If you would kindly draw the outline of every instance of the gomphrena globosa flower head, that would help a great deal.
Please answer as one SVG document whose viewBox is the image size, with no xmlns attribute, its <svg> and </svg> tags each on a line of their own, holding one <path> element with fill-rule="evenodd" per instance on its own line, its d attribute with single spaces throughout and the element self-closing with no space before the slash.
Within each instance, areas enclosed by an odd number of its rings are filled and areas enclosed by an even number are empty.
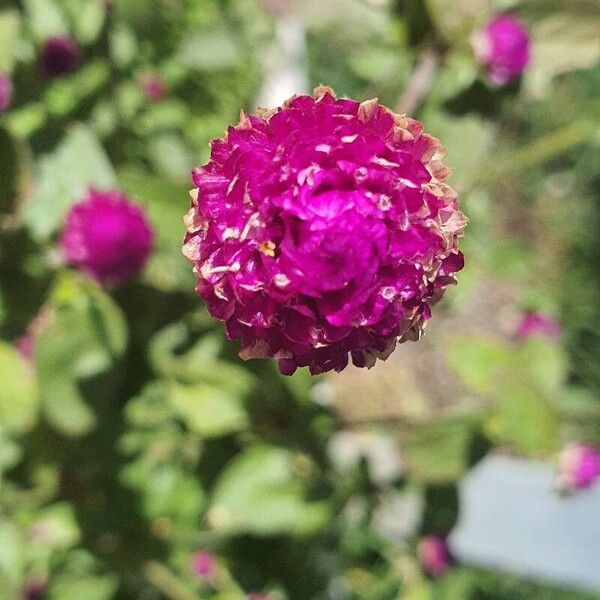
<svg viewBox="0 0 600 600">
<path fill-rule="evenodd" d="M 43 74 L 49 78 L 54 78 L 63 75 L 75 72 L 79 68 L 80 60 L 80 51 L 76 40 L 71 37 L 65 36 L 60 36 L 47 39 L 42 47 L 40 57 L 40 67 Z"/>
<path fill-rule="evenodd" d="M 584 444 L 572 444 L 565 447 L 560 454 L 558 461 L 558 473 L 556 479 L 557 486 L 562 492 L 570 493 L 589 488 L 595 483 L 600 480 L 600 449 Z"/>
<path fill-rule="evenodd" d="M 214 578 L 217 570 L 217 560 L 214 554 L 207 552 L 196 552 L 191 558 L 191 567 L 194 574 L 202 580 L 210 580 Z"/>
<path fill-rule="evenodd" d="M 555 341 L 560 337 L 561 331 L 560 325 L 554 317 L 538 312 L 527 312 L 522 315 L 515 332 L 515 337 L 519 340 L 523 340 L 534 336 L 538 336 L 546 339 L 550 341 Z"/>
<path fill-rule="evenodd" d="M 452 562 L 452 557 L 446 541 L 444 538 L 437 536 L 425 536 L 417 543 L 417 554 L 423 568 L 431 577 L 439 577 L 445 573 L 450 567 Z"/>
<path fill-rule="evenodd" d="M 67 215 L 61 241 L 67 262 L 73 266 L 82 270 L 102 284 L 120 284 L 138 274 L 143 268 L 153 248 L 153 232 L 144 212 L 141 207 L 135 204 L 119 191 L 101 191 L 92 189 L 85 200 L 74 205 Z"/>
<path fill-rule="evenodd" d="M 524 25 L 517 19 L 510 15 L 499 15 L 494 18 L 482 29 L 473 36 L 472 43 L 478 61 L 486 67 L 490 81 L 497 85 L 505 85 L 524 71 L 529 62 L 530 56 L 530 37 Z"/>
<path fill-rule="evenodd" d="M 146 74 L 140 80 L 140 86 L 144 95 L 149 102 L 157 102 L 164 99 L 167 95 L 168 91 L 168 87 L 162 78 L 156 74 Z"/>
<path fill-rule="evenodd" d="M 11 101 L 13 88 L 11 80 L 8 75 L 0 72 L 0 113 L 6 111 L 10 105 Z"/>
<path fill-rule="evenodd" d="M 192 206 L 185 218 L 187 229 L 183 252 L 194 264 L 198 290 L 213 316 L 225 322 L 228 337 L 242 341 L 241 358 L 275 357 L 282 373 L 291 375 L 297 367 L 308 366 L 312 374 L 344 369 L 350 358 L 357 367 L 373 366 L 377 358 L 386 359 L 399 341 L 416 340 L 430 315 L 430 304 L 440 297 L 464 263 L 456 243 L 467 222 L 458 208 L 456 193 L 445 182 L 451 171 L 442 161 L 445 152 L 437 139 L 424 133 L 422 123 L 392 112 L 373 99 L 362 103 L 349 99 L 337 99 L 329 88 L 320 87 L 311 95 L 293 97 L 280 108 L 242 115 L 239 125 L 229 128 L 224 138 L 212 141 L 210 161 L 193 172 Z"/>
</svg>

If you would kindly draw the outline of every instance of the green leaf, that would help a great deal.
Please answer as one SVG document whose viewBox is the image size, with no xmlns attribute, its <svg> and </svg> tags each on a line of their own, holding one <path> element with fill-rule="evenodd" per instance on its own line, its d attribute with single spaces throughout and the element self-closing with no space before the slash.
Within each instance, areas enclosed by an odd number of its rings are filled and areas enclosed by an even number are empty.
<svg viewBox="0 0 600 600">
<path fill-rule="evenodd" d="M 469 419 L 452 419 L 435 422 L 430 422 L 404 429 L 399 433 L 398 441 L 401 448 L 402 456 L 406 462 L 408 471 L 415 480 L 430 483 L 446 483 L 455 481 L 461 477 L 468 468 L 469 452 L 473 435 L 473 422 Z"/>
<path fill-rule="evenodd" d="M 291 533 L 300 535 L 313 533 L 325 525 L 331 517 L 330 505 L 324 501 L 309 502 L 305 500 L 305 492 L 302 482 L 296 473 L 294 455 L 287 450 L 268 446 L 259 445 L 250 448 L 230 462 L 223 471 L 215 487 L 209 512 L 209 521 L 214 528 L 223 532 L 235 534 L 248 533 L 258 535 L 271 535 Z"/>
<path fill-rule="evenodd" d="M 86 575 L 82 576 L 74 575 L 61 575 L 52 579 L 48 593 L 49 600 L 66 600 L 67 598 L 81 600 L 111 600 L 115 598 L 119 586 L 117 578 L 113 576 L 98 576 Z"/>
<path fill-rule="evenodd" d="M 180 62 L 189 68 L 210 71 L 220 70 L 236 66 L 241 61 L 241 49 L 238 43 L 231 33 L 223 29 L 199 30 L 184 40 L 180 50 Z"/>
<path fill-rule="evenodd" d="M 43 156 L 39 161 L 37 167 L 38 173 L 37 184 L 33 197 L 24 210 L 25 221 L 33 237 L 39 242 L 48 241 L 61 225 L 68 210 L 75 202 L 83 198 L 90 187 L 110 188 L 115 186 L 115 176 L 111 165 L 101 145 L 93 133 L 85 125 L 79 124 L 71 128 L 53 153 Z"/>
<path fill-rule="evenodd" d="M 428 11 L 437 29 L 447 40 L 455 42 L 464 41 L 468 38 L 472 31 L 485 22 L 488 15 L 489 17 L 489 0 L 426 0 Z"/>
<path fill-rule="evenodd" d="M 52 425 L 63 434 L 74 436 L 82 435 L 90 431 L 95 423 L 94 411 L 86 400 L 82 387 L 89 380 L 109 373 L 125 349 L 127 334 L 126 324 L 119 310 L 110 298 L 99 289 L 91 285 L 82 285 L 65 277 L 54 290 L 54 308 L 51 323 L 39 336 L 36 351 L 36 368 L 39 380 L 44 382 L 39 391 L 45 415 Z M 114 391 L 107 381 L 94 387 L 93 396 L 95 402 L 102 402 Z"/>
<path fill-rule="evenodd" d="M 89 44 L 95 41 L 101 33 L 104 22 L 106 11 L 106 3 L 95 0 L 63 0 L 69 18 L 73 25 L 73 30 L 76 37 L 79 41 L 85 45 Z"/>
<path fill-rule="evenodd" d="M 500 441 L 507 442 L 519 451 L 527 455 L 533 455 L 553 450 L 557 443 L 558 421 L 556 413 L 551 405 L 541 392 L 533 388 L 525 381 L 506 377 L 496 391 L 495 410 L 495 416 L 490 424 L 490 430 Z"/>
<path fill-rule="evenodd" d="M 65 503 L 59 503 L 51 506 L 45 509 L 32 525 L 32 527 L 36 532 L 35 541 L 45 547 L 62 550 L 70 548 L 76 545 L 80 539 L 80 533 L 73 507 L 69 504 Z"/>
<path fill-rule="evenodd" d="M 556 343 L 550 343 L 539 336 L 532 336 L 522 342 L 513 354 L 513 368 L 526 374 L 532 386 L 547 394 L 559 394 L 568 374 L 568 366 L 566 357 L 560 345 Z"/>
<path fill-rule="evenodd" d="M 461 379 L 465 386 L 477 394 L 487 396 L 492 395 L 495 389 L 498 377 L 506 366 L 509 355 L 507 348 L 500 341 L 487 337 L 472 337 L 456 337 L 451 340 L 446 349 L 446 356 L 450 365 Z"/>
<path fill-rule="evenodd" d="M 168 398 L 171 405 L 177 414 L 190 430 L 200 433 L 204 437 L 218 437 L 245 429 L 249 423 L 241 399 L 224 389 L 206 384 L 199 384 L 188 386 L 177 384 L 172 384 L 169 389 Z"/>
<path fill-rule="evenodd" d="M 184 228 L 182 219 L 189 206 L 189 186 L 180 184 L 133 169 L 125 169 L 118 172 L 119 183 L 123 190 L 145 207 L 157 237 L 155 250 L 146 268 L 144 277 L 149 283 L 162 290 L 169 291 L 179 290 L 188 292 L 193 289 L 194 279 L 191 270 L 191 264 L 183 257 L 181 250 Z"/>
<path fill-rule="evenodd" d="M 19 11 L 15 9 L 5 9 L 0 12 L 0 72 L 7 73 L 11 73 L 14 65 L 20 34 L 21 26 L 21 19 Z"/>
<path fill-rule="evenodd" d="M 23 0 L 23 4 L 27 17 L 27 23 L 37 41 L 41 42 L 50 37 L 66 34 L 68 29 L 64 13 L 59 6 L 54 0 Z"/>
<path fill-rule="evenodd" d="M 31 367 L 20 355 L 15 348 L 4 342 L 0 342 L 0 400 L 0 425 L 2 429 L 10 432 L 21 433 L 26 432 L 34 426 L 36 421 L 38 405 L 36 384 Z"/>
</svg>

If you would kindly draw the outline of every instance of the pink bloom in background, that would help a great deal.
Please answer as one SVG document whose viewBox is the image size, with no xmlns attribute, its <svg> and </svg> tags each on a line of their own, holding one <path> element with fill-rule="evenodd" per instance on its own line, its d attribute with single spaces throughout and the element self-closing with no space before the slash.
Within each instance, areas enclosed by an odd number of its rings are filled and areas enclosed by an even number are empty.
<svg viewBox="0 0 600 600">
<path fill-rule="evenodd" d="M 519 20 L 509 15 L 500 15 L 491 20 L 483 29 L 475 34 L 473 38 L 473 47 L 478 61 L 487 67 L 489 80 L 496 85 L 504 85 L 522 73 L 528 64 L 530 57 L 530 38 L 528 32 Z"/>
<path fill-rule="evenodd" d="M 426 536 L 421 539 L 417 546 L 417 554 L 424 570 L 432 577 L 438 577 L 444 574 L 450 568 L 452 561 L 451 554 L 444 538 L 436 536 Z"/>
<path fill-rule="evenodd" d="M 168 89 L 164 81 L 157 75 L 147 75 L 142 77 L 140 82 L 141 88 L 148 101 L 155 102 L 162 100 L 167 96 Z"/>
<path fill-rule="evenodd" d="M 204 580 L 209 580 L 213 578 L 216 572 L 217 564 L 216 558 L 212 553 L 206 552 L 198 552 L 192 556 L 191 563 L 192 569 L 195 575 Z"/>
<path fill-rule="evenodd" d="M 91 190 L 87 198 L 71 208 L 67 216 L 61 240 L 61 244 L 69 264 L 82 270 L 102 284 L 120 284 L 138 274 L 144 267 L 153 247 L 153 233 L 149 222 L 142 208 L 130 201 L 119 191 L 105 191 Z"/>
<path fill-rule="evenodd" d="M 242 116 L 239 125 L 228 129 L 225 139 L 213 140 L 210 161 L 193 172 L 192 206 L 185 219 L 187 230 L 183 252 L 194 264 L 198 292 L 213 316 L 225 322 L 228 338 L 242 341 L 241 358 L 275 357 L 282 373 L 291 375 L 297 367 L 308 366 L 312 374 L 345 369 L 350 357 L 357 367 L 370 367 L 389 356 L 398 342 L 418 339 L 430 313 L 430 304 L 439 299 L 464 264 L 457 241 L 468 221 L 459 210 L 456 193 L 445 182 L 451 171 L 442 161 L 445 152 L 437 139 L 424 133 L 420 122 L 392 112 L 373 100 L 360 103 L 350 99 L 337 99 L 329 88 L 321 87 L 311 96 L 296 96 L 279 108 Z"/>
<path fill-rule="evenodd" d="M 522 340 L 532 336 L 539 336 L 551 340 L 557 340 L 560 336 L 561 330 L 557 320 L 550 316 L 535 312 L 524 313 L 516 329 L 515 335 L 517 339 Z"/>
<path fill-rule="evenodd" d="M 596 481 L 600 479 L 600 450 L 591 446 L 574 444 L 566 447 L 561 453 L 558 460 L 558 473 L 556 482 L 559 489 L 566 492 L 573 492 L 591 487 Z"/>
<path fill-rule="evenodd" d="M 32 361 L 34 356 L 35 346 L 35 339 L 33 333 L 27 332 L 16 341 L 15 345 L 20 355 L 28 361 Z"/>
<path fill-rule="evenodd" d="M 13 88 L 12 83 L 10 79 L 7 74 L 0 73 L 0 112 L 7 110 L 10 105 L 12 96 L 12 92 Z"/>
<path fill-rule="evenodd" d="M 44 597 L 47 590 L 47 583 L 45 579 L 41 577 L 34 577 L 27 583 L 22 595 L 22 600 L 40 600 Z"/>
<path fill-rule="evenodd" d="M 64 36 L 47 39 L 42 48 L 40 58 L 40 66 L 42 71 L 46 77 L 52 78 L 67 74 L 74 72 L 79 68 L 80 60 L 80 51 L 76 41 L 73 38 Z"/>
</svg>

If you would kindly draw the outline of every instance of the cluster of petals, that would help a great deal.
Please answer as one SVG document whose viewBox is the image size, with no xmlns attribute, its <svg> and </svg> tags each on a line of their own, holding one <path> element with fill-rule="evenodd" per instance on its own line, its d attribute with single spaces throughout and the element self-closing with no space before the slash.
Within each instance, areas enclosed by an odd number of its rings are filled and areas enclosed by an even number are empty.
<svg viewBox="0 0 600 600">
<path fill-rule="evenodd" d="M 580 444 L 571 444 L 563 449 L 558 460 L 558 473 L 556 482 L 559 489 L 563 491 L 572 493 L 581 490 L 589 488 L 600 480 L 600 450 L 590 445 Z"/>
<path fill-rule="evenodd" d="M 516 18 L 510 15 L 499 15 L 488 22 L 486 26 L 475 34 L 472 41 L 477 60 L 486 67 L 490 81 L 499 86 L 505 85 L 522 73 L 528 65 L 530 58 L 530 37 L 524 25 Z"/>
<path fill-rule="evenodd" d="M 452 557 L 446 541 L 443 537 L 433 536 L 424 536 L 419 542 L 417 546 L 417 554 L 423 568 L 431 577 L 439 577 L 445 573 L 450 567 L 452 562 Z"/>
<path fill-rule="evenodd" d="M 466 224 L 454 190 L 444 183 L 451 171 L 443 162 L 444 150 L 437 139 L 423 132 L 422 124 L 370 100 L 362 103 L 346 98 L 337 99 L 331 88 L 319 87 L 312 95 L 295 96 L 279 108 L 241 116 L 240 123 L 212 142 L 210 161 L 193 172 L 192 206 L 185 218 L 187 230 L 183 252 L 194 265 L 198 294 L 206 301 L 211 314 L 225 323 L 228 338 L 242 341 L 241 358 L 274 357 L 282 373 L 291 375 L 297 367 L 308 367 L 313 374 L 343 369 L 350 360 L 358 367 L 372 367 L 377 358 L 386 359 L 398 342 L 418 339 L 430 313 L 430 307 L 455 280 L 454 275 L 464 266 L 457 242 Z"/>
<path fill-rule="evenodd" d="M 149 222 L 142 208 L 128 199 L 125 195 L 118 191 L 103 191 L 92 189 L 84 200 L 72 206 L 66 218 L 61 243 L 67 262 L 71 265 L 83 271 L 103 285 L 118 285 L 135 276 L 142 270 L 153 248 L 153 232 Z"/>
</svg>

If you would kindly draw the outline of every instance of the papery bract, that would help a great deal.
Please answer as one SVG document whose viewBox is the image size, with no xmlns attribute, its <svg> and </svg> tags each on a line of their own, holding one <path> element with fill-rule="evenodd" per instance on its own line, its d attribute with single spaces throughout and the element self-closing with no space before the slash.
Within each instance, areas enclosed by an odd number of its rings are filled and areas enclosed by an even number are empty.
<svg viewBox="0 0 600 600">
<path fill-rule="evenodd" d="M 143 268 L 153 248 L 153 232 L 145 214 L 141 207 L 130 201 L 120 191 L 107 191 L 91 190 L 85 200 L 74 205 L 67 215 L 61 241 L 67 262 L 73 266 L 81 269 L 102 284 L 120 284 L 138 274 Z"/>
<path fill-rule="evenodd" d="M 564 448 L 559 457 L 558 464 L 557 486 L 563 491 L 568 492 L 574 492 L 591 487 L 600 479 L 600 450 L 590 445 L 578 444 L 573 444 Z"/>
<path fill-rule="evenodd" d="M 344 369 L 350 357 L 357 367 L 372 367 L 377 358 L 386 359 L 398 342 L 418 339 L 430 313 L 430 306 L 454 280 L 454 274 L 463 267 L 463 257 L 458 248 L 458 238 L 467 223 L 458 206 L 456 193 L 445 182 L 451 171 L 442 161 L 444 151 L 437 139 L 424 133 L 422 123 L 394 113 L 372 100 L 361 103 L 348 99 L 337 99 L 329 88 L 321 87 L 311 96 L 296 96 L 279 108 L 242 116 L 239 125 L 229 128 L 224 139 L 213 140 L 210 161 L 193 172 L 192 206 L 185 219 L 187 230 L 183 252 L 194 264 L 198 292 L 213 316 L 225 322 L 228 338 L 241 340 L 241 358 L 275 357 L 282 373 L 291 375 L 297 367 L 308 366 L 312 374 Z"/>
<path fill-rule="evenodd" d="M 505 85 L 524 71 L 530 61 L 530 37 L 524 25 L 515 17 L 508 15 L 500 15 L 491 20 L 484 28 L 473 36 L 472 43 L 478 61 L 487 68 L 490 81 L 497 85 Z"/>
</svg>

